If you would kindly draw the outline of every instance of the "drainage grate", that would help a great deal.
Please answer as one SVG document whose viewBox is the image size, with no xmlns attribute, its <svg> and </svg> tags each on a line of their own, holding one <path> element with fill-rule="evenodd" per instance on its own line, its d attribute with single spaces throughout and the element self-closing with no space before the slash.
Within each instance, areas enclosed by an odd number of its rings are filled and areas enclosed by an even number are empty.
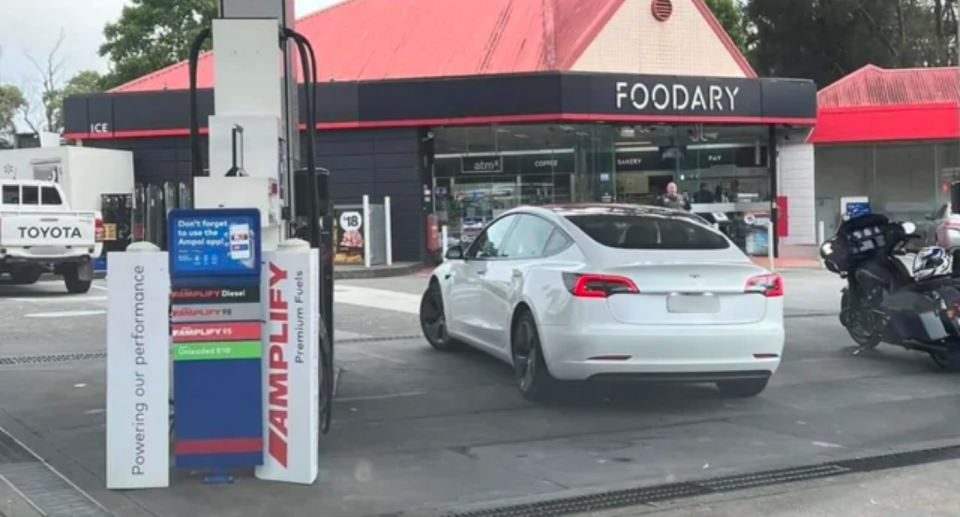
<svg viewBox="0 0 960 517">
<path fill-rule="evenodd" d="M 608 492 L 493 508 L 442 513 L 442 517 L 553 517 L 644 505 L 666 501 L 816 479 L 820 479 L 847 474 L 873 472 L 949 460 L 960 459 L 960 445 L 872 456 L 822 464 L 705 479 L 686 483 L 678 483 Z"/>
<path fill-rule="evenodd" d="M 0 357 L 0 366 L 9 365 L 19 365 L 50 364 L 102 360 L 106 358 L 106 352 L 84 352 L 80 353 L 45 354 L 35 355 L 13 356 Z"/>
<path fill-rule="evenodd" d="M 704 495 L 710 492 L 693 484 L 679 483 L 642 489 L 617 491 L 535 503 L 518 505 L 504 508 L 483 509 L 447 515 L 450 517 L 543 517 L 600 511 L 646 504 L 654 502 Z"/>
<path fill-rule="evenodd" d="M 63 478 L 43 464 L 34 462 L 17 464 L 0 465 L 0 476 L 16 489 L 28 501 L 48 517 L 110 517 L 110 513 L 98 505 Z"/>
<path fill-rule="evenodd" d="M 0 429 L 0 477 L 13 487 L 32 505 L 46 517 L 110 517 L 110 513 L 96 503 L 5 432 Z"/>
<path fill-rule="evenodd" d="M 834 464 L 851 470 L 855 472 L 873 472 L 943 461 L 960 459 L 960 445 L 878 455 L 835 462 Z"/>
</svg>

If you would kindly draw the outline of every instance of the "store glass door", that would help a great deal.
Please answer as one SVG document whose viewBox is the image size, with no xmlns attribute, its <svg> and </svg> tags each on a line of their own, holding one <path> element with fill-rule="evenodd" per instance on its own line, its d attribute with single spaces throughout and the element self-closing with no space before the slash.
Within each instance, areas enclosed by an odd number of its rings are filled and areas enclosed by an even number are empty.
<svg viewBox="0 0 960 517">
<path fill-rule="evenodd" d="M 520 187 L 516 176 L 505 177 L 499 176 L 475 176 L 455 178 L 451 182 L 447 207 L 449 231 L 450 236 L 457 239 L 465 245 L 471 242 L 489 222 L 504 212 L 521 205 Z"/>
</svg>

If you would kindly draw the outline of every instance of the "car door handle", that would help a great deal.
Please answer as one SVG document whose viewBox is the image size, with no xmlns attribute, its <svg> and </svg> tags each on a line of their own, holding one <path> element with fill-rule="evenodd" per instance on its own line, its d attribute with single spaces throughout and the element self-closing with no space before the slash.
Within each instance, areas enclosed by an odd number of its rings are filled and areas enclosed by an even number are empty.
<svg viewBox="0 0 960 517">
<path fill-rule="evenodd" d="M 485 276 L 487 272 L 486 270 L 479 270 L 475 273 L 479 276 Z"/>
<path fill-rule="evenodd" d="M 512 275 L 513 278 L 521 278 L 522 276 L 522 272 L 519 270 L 513 270 Z"/>
</svg>

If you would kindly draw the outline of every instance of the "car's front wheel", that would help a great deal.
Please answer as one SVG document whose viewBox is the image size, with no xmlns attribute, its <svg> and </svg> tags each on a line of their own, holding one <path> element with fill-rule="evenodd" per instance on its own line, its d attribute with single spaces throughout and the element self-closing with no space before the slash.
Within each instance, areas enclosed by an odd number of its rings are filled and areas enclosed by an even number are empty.
<svg viewBox="0 0 960 517">
<path fill-rule="evenodd" d="M 450 336 L 447 330 L 442 294 L 438 282 L 432 281 L 421 299 L 419 314 L 422 332 L 431 346 L 440 351 L 453 351 L 461 348 L 462 344 Z"/>
<path fill-rule="evenodd" d="M 516 380 L 521 393 L 526 399 L 535 401 L 544 399 L 550 396 L 556 387 L 556 381 L 549 372 L 542 351 L 542 345 L 533 315 L 528 311 L 524 311 L 517 319 L 512 330 L 512 354 Z"/>
<path fill-rule="evenodd" d="M 768 379 L 746 379 L 748 380 L 725 381 L 717 382 L 717 387 L 721 394 L 727 397 L 738 398 L 745 398 L 754 397 L 762 393 L 768 385 Z"/>
</svg>

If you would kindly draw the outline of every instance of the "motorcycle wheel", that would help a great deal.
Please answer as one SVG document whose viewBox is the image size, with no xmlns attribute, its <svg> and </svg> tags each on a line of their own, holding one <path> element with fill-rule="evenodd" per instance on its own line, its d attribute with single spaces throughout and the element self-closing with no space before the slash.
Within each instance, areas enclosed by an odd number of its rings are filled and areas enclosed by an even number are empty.
<svg viewBox="0 0 960 517">
<path fill-rule="evenodd" d="M 930 356 L 936 366 L 941 370 L 953 372 L 960 372 L 960 343 L 954 343 L 948 344 L 948 350 L 941 352 L 930 352 Z"/>
<path fill-rule="evenodd" d="M 872 349 L 877 347 L 881 341 L 881 337 L 880 333 L 872 329 L 871 320 L 868 313 L 857 311 L 857 313 L 851 313 L 844 324 L 844 326 L 853 340 L 862 349 Z M 849 305 L 848 293 L 844 292 L 842 296 L 841 301 L 841 312 L 852 311 Z"/>
</svg>

